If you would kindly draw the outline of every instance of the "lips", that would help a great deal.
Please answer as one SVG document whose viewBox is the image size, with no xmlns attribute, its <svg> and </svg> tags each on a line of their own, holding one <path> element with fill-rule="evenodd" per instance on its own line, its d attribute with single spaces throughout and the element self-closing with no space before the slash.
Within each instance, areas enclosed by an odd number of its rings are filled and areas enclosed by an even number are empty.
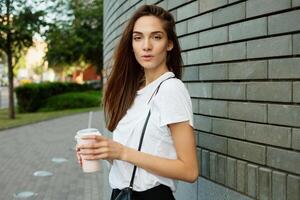
<svg viewBox="0 0 300 200">
<path fill-rule="evenodd" d="M 151 55 L 146 55 L 142 56 L 142 59 L 146 61 L 148 61 L 152 59 L 154 57 Z"/>
</svg>

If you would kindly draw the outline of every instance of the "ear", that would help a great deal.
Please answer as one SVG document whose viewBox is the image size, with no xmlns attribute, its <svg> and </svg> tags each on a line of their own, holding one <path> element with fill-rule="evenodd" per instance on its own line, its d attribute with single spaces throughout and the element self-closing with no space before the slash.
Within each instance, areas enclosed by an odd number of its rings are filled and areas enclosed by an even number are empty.
<svg viewBox="0 0 300 200">
<path fill-rule="evenodd" d="M 170 40 L 169 39 L 167 47 L 167 51 L 171 51 L 173 49 L 173 45 L 174 46 L 172 41 Z"/>
</svg>

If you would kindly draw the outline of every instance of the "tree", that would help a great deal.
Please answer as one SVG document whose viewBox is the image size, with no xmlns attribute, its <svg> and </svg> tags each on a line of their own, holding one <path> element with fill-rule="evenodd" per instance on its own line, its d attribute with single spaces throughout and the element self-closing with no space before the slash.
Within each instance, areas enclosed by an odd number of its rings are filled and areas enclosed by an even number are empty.
<svg viewBox="0 0 300 200">
<path fill-rule="evenodd" d="M 97 68 L 97 72 L 101 74 L 102 68 L 102 18 L 103 14 L 102 7 L 103 7 L 102 0 L 91 0 L 87 1 L 79 0 L 70 0 L 69 5 L 63 5 L 61 4 L 56 7 L 57 10 L 61 10 L 61 8 L 70 9 L 73 17 L 69 17 L 69 21 L 59 19 L 54 22 L 50 27 L 47 34 L 48 51 L 46 56 L 50 67 L 59 68 L 69 67 L 71 65 L 78 65 L 83 62 L 91 64 Z"/>
<path fill-rule="evenodd" d="M 81 42 L 82 47 L 81 52 L 82 50 L 83 59 L 88 62 L 89 62 L 97 67 L 98 72 L 102 72 L 102 46 L 103 32 L 102 28 L 103 22 L 103 4 L 102 0 L 83 1 L 77 0 L 72 0 L 72 5 L 74 12 L 74 16 L 75 16 L 73 24 L 74 29 L 77 36 L 82 39 L 82 44 Z"/>
<path fill-rule="evenodd" d="M 23 49 L 31 46 L 33 42 L 32 39 L 34 34 L 40 31 L 41 26 L 45 25 L 43 18 L 45 13 L 42 11 L 32 12 L 32 9 L 28 6 L 26 6 L 26 0 L 1 0 L 0 3 L 0 50 L 4 51 L 7 55 L 8 69 L 9 91 L 9 118 L 14 119 L 15 117 L 14 101 L 13 90 L 14 89 L 13 82 L 13 66 L 17 63 Z"/>
</svg>

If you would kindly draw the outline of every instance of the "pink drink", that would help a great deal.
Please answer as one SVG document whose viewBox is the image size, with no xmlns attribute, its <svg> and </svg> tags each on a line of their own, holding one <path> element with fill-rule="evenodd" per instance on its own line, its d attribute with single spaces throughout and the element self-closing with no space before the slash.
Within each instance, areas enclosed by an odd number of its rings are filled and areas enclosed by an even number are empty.
<svg viewBox="0 0 300 200">
<path fill-rule="evenodd" d="M 81 139 L 82 136 L 93 135 L 101 135 L 97 129 L 91 128 L 86 128 L 88 129 L 83 129 L 78 131 L 75 137 L 76 141 L 77 139 L 77 144 L 87 144 L 92 143 L 95 141 L 93 140 L 85 140 Z M 86 160 L 82 158 L 82 166 L 83 172 L 88 173 L 99 171 L 101 168 L 99 160 Z"/>
</svg>

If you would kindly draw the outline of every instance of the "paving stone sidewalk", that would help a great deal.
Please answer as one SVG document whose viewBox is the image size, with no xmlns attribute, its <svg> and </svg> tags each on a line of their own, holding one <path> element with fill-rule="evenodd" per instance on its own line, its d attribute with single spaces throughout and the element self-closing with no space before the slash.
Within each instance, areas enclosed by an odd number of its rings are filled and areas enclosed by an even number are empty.
<svg viewBox="0 0 300 200">
<path fill-rule="evenodd" d="M 105 163 L 101 163 L 105 169 L 100 172 L 88 174 L 83 173 L 77 163 L 74 150 L 75 144 L 74 136 L 77 130 L 87 127 L 89 113 L 84 113 L 42 122 L 17 128 L 0 131 L 0 200 L 5 200 L 16 199 L 13 194 L 24 191 L 31 191 L 38 194 L 35 198 L 30 199 L 43 200 L 107 200 L 107 189 L 108 191 Z M 93 116 L 92 126 L 101 130 L 101 120 L 103 120 L 103 116 L 102 112 L 96 112 Z M 39 177 L 33 176 L 34 172 L 42 170 L 52 172 L 54 176 L 44 177 Z M 52 162 L 52 158 L 65 158 L 68 162 L 58 163 Z"/>
</svg>

